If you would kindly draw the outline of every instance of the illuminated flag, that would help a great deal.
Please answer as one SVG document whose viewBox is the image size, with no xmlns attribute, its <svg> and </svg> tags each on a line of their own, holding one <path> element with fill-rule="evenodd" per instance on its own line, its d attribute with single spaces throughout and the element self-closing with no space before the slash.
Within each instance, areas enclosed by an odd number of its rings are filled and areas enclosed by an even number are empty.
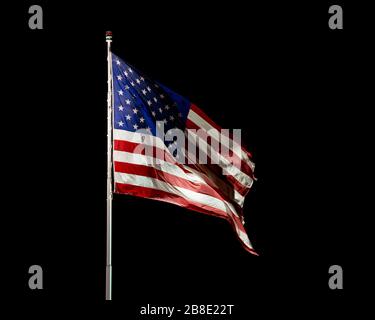
<svg viewBox="0 0 375 320">
<path fill-rule="evenodd" d="M 223 218 L 229 221 L 245 249 L 251 253 L 256 254 L 250 242 L 243 224 L 243 206 L 245 197 L 251 187 L 254 180 L 253 172 L 254 168 L 250 153 L 238 144 L 234 136 L 227 133 L 223 134 L 222 129 L 209 118 L 206 114 L 190 101 L 157 82 L 150 79 L 112 53 L 113 101 L 113 146 L 114 192 L 122 194 L 127 194 L 172 203 L 189 209 Z M 222 150 L 231 150 L 231 154 Z"/>
</svg>

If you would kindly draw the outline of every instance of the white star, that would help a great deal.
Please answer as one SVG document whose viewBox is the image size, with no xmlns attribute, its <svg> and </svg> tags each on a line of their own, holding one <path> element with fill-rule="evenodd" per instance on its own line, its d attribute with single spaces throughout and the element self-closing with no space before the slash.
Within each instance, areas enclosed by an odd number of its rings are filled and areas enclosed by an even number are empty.
<svg viewBox="0 0 375 320">
<path fill-rule="evenodd" d="M 125 85 L 125 89 L 128 90 L 130 87 L 127 85 Z"/>
<path fill-rule="evenodd" d="M 151 112 L 154 117 L 156 116 L 156 113 L 153 111 Z"/>
<path fill-rule="evenodd" d="M 118 75 L 117 78 L 120 82 L 122 80 L 122 76 L 120 75 Z"/>
<path fill-rule="evenodd" d="M 137 77 L 136 81 L 139 85 L 140 83 L 140 81 Z"/>
<path fill-rule="evenodd" d="M 116 61 L 117 65 L 120 65 L 121 64 L 119 60 L 117 59 Z"/>
<path fill-rule="evenodd" d="M 138 113 L 138 109 L 136 108 L 134 108 L 132 109 L 134 114 L 137 114 Z"/>
<path fill-rule="evenodd" d="M 138 125 L 136 124 L 132 126 L 134 127 L 133 128 L 136 130 L 138 129 Z"/>
<path fill-rule="evenodd" d="M 142 124 L 145 120 L 142 116 L 139 120 Z"/>
<path fill-rule="evenodd" d="M 119 121 L 118 123 L 121 128 L 124 124 L 122 121 Z"/>
<path fill-rule="evenodd" d="M 155 88 L 159 88 L 159 87 L 156 83 L 155 86 L 154 84 Z"/>
<path fill-rule="evenodd" d="M 160 108 L 158 109 L 161 114 L 163 112 L 162 108 Z"/>
<path fill-rule="evenodd" d="M 156 102 L 157 102 L 157 98 L 155 97 L 152 99 Z"/>
<path fill-rule="evenodd" d="M 143 81 L 144 81 L 144 79 L 141 75 L 140 80 Z"/>
<path fill-rule="evenodd" d="M 123 95 L 123 91 L 121 90 L 118 91 L 119 95 L 123 96 L 121 95 Z"/>
<path fill-rule="evenodd" d="M 168 110 L 169 110 L 170 106 L 169 108 L 169 105 L 165 105 L 165 109 Z"/>
<path fill-rule="evenodd" d="M 125 104 L 130 105 L 131 101 L 128 99 L 124 101 L 127 103 Z"/>
<path fill-rule="evenodd" d="M 135 85 L 133 81 L 129 83 L 132 85 L 130 86 L 133 86 L 134 88 Z"/>
<path fill-rule="evenodd" d="M 163 99 L 164 99 L 165 96 L 162 94 L 160 94 L 160 98 Z"/>
<path fill-rule="evenodd" d="M 169 117 L 172 122 L 174 120 L 174 116 L 172 115 Z"/>
<path fill-rule="evenodd" d="M 147 89 L 150 93 L 151 92 L 151 88 L 148 86 L 147 85 Z"/>
<path fill-rule="evenodd" d="M 127 78 L 128 76 L 128 72 L 126 70 L 124 73 Z"/>
<path fill-rule="evenodd" d="M 126 115 L 126 119 L 129 120 L 131 119 L 131 117 L 128 113 L 128 115 Z"/>
<path fill-rule="evenodd" d="M 168 121 L 165 119 L 163 119 L 164 124 L 167 124 Z"/>
<path fill-rule="evenodd" d="M 151 100 L 148 100 L 147 103 L 150 107 L 152 103 Z"/>
<path fill-rule="evenodd" d="M 121 105 L 119 106 L 118 107 L 119 111 L 123 111 L 124 107 Z"/>
<path fill-rule="evenodd" d="M 143 88 L 142 92 L 145 96 L 147 93 L 148 92 L 144 89 Z"/>
<path fill-rule="evenodd" d="M 130 68 L 128 68 L 129 72 L 132 73 L 133 73 L 133 70 Z"/>
</svg>

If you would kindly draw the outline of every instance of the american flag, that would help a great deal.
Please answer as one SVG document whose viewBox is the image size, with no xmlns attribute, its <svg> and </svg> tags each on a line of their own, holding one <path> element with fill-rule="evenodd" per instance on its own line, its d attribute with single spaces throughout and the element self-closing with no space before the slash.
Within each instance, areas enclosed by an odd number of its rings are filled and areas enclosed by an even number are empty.
<svg viewBox="0 0 375 320">
<path fill-rule="evenodd" d="M 244 199 L 251 187 L 254 180 L 254 165 L 251 159 L 251 154 L 242 147 L 234 149 L 231 156 L 221 154 L 215 143 L 220 140 L 220 127 L 209 118 L 206 114 L 190 101 L 161 84 L 148 78 L 112 53 L 113 99 L 113 145 L 114 189 L 115 193 L 126 194 L 167 202 L 199 212 L 223 218 L 230 222 L 244 248 L 251 253 L 256 255 L 244 227 L 243 210 Z M 182 145 L 175 138 L 163 139 L 158 132 L 164 132 L 167 138 L 174 128 L 183 133 L 186 144 Z M 203 163 L 193 158 L 192 149 L 187 147 L 194 142 L 198 142 L 197 150 L 208 157 L 207 163 Z M 233 145 L 233 136 L 226 135 L 226 141 Z M 201 132 L 206 132 L 206 136 Z"/>
</svg>

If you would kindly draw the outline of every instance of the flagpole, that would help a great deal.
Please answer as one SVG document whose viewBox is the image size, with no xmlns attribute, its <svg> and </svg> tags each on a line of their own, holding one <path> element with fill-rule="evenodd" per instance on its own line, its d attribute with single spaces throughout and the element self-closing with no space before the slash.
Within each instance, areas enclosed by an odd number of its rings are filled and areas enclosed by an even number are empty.
<svg viewBox="0 0 375 320">
<path fill-rule="evenodd" d="M 107 212 L 106 235 L 106 300 L 112 300 L 112 199 L 113 195 L 112 186 L 112 57 L 111 52 L 112 32 L 108 31 L 106 32 L 107 52 L 107 73 L 108 77 L 107 82 L 108 87 L 107 100 Z"/>
</svg>

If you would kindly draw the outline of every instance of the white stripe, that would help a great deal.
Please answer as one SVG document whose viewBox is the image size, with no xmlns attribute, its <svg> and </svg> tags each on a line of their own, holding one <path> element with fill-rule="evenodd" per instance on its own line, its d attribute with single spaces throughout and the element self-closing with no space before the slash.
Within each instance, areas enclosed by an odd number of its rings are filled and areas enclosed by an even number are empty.
<svg viewBox="0 0 375 320">
<path fill-rule="evenodd" d="M 236 143 L 231 139 L 227 140 L 228 139 L 220 139 L 220 132 L 210 124 L 204 119 L 191 109 L 190 110 L 188 115 L 188 119 L 192 121 L 194 123 L 199 127 L 203 129 L 213 138 L 228 148 L 230 148 L 229 142 L 230 140 L 233 145 L 233 146 L 237 146 L 239 148 L 232 148 L 233 152 L 241 159 L 245 161 L 250 167 L 254 172 L 255 164 L 249 159 L 248 155 L 242 150 L 241 146 Z M 238 149 L 242 151 L 238 152 Z"/>
<path fill-rule="evenodd" d="M 240 194 L 237 190 L 234 190 L 234 201 L 240 205 L 242 208 L 244 204 L 245 197 Z"/>
<path fill-rule="evenodd" d="M 207 185 L 203 178 L 193 173 L 187 173 L 178 166 L 162 160 L 149 156 L 138 154 L 121 151 L 114 150 L 113 155 L 114 161 L 142 165 L 155 168 L 159 170 L 176 176 L 185 179 L 194 183 L 199 183 Z"/>
<path fill-rule="evenodd" d="M 229 203 L 212 196 L 200 193 L 198 193 L 188 189 L 176 186 L 154 178 L 125 173 L 115 172 L 114 175 L 114 181 L 118 183 L 129 184 L 137 186 L 150 188 L 160 190 L 174 194 L 179 196 L 189 201 L 193 201 L 203 205 L 209 206 L 220 210 L 225 212 L 229 215 L 234 214 L 238 217 L 238 215 L 234 207 Z"/>
<path fill-rule="evenodd" d="M 245 233 L 241 230 L 236 227 L 236 230 L 239 237 L 245 245 L 249 247 L 251 249 L 253 249 L 253 247 L 247 234 Z"/>
</svg>

